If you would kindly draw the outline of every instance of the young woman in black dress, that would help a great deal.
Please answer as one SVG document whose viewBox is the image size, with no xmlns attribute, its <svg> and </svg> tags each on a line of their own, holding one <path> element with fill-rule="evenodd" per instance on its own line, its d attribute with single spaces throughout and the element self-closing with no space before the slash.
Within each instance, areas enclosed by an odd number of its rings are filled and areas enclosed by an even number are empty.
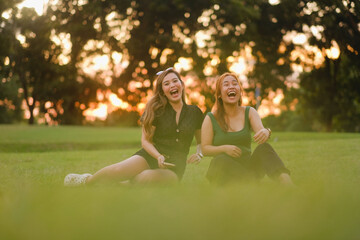
<svg viewBox="0 0 360 240">
<path fill-rule="evenodd" d="M 171 68 L 159 72 L 154 91 L 154 95 L 147 104 L 143 115 L 141 119 L 142 125 L 142 138 L 141 136 L 142 149 L 127 159 L 101 169 L 94 174 L 68 174 L 64 180 L 64 185 L 71 186 L 86 184 L 90 184 L 107 181 L 114 182 L 120 182 L 128 180 L 135 182 L 147 183 L 152 182 L 176 182 L 180 180 L 184 174 L 186 163 L 194 163 L 199 162 L 202 157 L 200 143 L 201 135 L 200 131 L 203 119 L 203 112 L 196 106 L 185 104 L 185 93 L 184 84 L 178 72 Z M 196 153 L 187 158 L 194 134 L 198 145 Z"/>
</svg>

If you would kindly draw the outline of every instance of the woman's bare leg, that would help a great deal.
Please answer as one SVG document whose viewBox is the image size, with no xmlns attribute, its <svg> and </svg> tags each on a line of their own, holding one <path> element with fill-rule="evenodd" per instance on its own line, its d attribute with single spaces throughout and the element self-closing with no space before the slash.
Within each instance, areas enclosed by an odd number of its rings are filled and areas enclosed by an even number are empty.
<svg viewBox="0 0 360 240">
<path fill-rule="evenodd" d="M 93 184 L 98 182 L 113 181 L 123 181 L 128 180 L 136 176 L 145 170 L 151 169 L 144 158 L 138 155 L 135 155 L 127 159 L 118 163 L 110 165 L 101 169 L 91 176 L 86 179 L 86 184 Z"/>
<path fill-rule="evenodd" d="M 134 183 L 145 184 L 152 183 L 156 183 L 165 184 L 163 183 L 170 184 L 176 183 L 179 181 L 178 177 L 173 171 L 166 169 L 149 169 L 143 171 L 137 175 L 134 179 Z"/>
</svg>

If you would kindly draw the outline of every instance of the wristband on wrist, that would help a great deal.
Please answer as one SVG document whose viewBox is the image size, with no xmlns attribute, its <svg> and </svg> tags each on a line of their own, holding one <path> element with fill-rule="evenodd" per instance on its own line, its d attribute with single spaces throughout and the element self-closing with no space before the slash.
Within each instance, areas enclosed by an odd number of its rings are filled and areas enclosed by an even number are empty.
<svg viewBox="0 0 360 240">
<path fill-rule="evenodd" d="M 271 135 L 272 132 L 270 128 L 266 128 L 264 129 L 268 130 L 269 134 L 268 139 L 270 139 Z"/>
<path fill-rule="evenodd" d="M 201 158 L 203 158 L 204 157 L 201 150 L 201 145 L 199 144 L 198 143 L 197 148 L 196 154 Z"/>
</svg>

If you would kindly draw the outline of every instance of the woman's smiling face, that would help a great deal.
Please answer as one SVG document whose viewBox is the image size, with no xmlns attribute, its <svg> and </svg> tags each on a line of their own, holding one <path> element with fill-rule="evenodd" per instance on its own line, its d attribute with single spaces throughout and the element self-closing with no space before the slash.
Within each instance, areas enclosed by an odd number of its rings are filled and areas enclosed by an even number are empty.
<svg viewBox="0 0 360 240">
<path fill-rule="evenodd" d="M 235 78 L 232 76 L 226 76 L 223 80 L 220 86 L 221 88 L 221 97 L 224 103 L 228 103 L 230 104 L 234 103 L 238 103 L 241 97 L 241 88 L 239 83 L 236 78 Z"/>
<path fill-rule="evenodd" d="M 181 100 L 182 100 L 183 88 L 181 81 L 177 76 L 175 73 L 168 73 L 164 78 L 162 83 L 162 87 L 164 94 L 170 102 L 177 102 Z"/>
</svg>

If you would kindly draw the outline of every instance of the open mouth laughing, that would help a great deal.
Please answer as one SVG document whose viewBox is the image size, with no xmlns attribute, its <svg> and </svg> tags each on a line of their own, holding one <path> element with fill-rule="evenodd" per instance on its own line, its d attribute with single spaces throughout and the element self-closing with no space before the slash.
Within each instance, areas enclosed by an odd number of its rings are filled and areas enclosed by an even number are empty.
<svg viewBox="0 0 360 240">
<path fill-rule="evenodd" d="M 229 91 L 227 94 L 228 97 L 233 98 L 236 96 L 236 92 L 234 91 Z"/>
<path fill-rule="evenodd" d="M 178 96 L 179 92 L 178 89 L 174 89 L 170 91 L 171 96 L 175 97 Z"/>
</svg>

